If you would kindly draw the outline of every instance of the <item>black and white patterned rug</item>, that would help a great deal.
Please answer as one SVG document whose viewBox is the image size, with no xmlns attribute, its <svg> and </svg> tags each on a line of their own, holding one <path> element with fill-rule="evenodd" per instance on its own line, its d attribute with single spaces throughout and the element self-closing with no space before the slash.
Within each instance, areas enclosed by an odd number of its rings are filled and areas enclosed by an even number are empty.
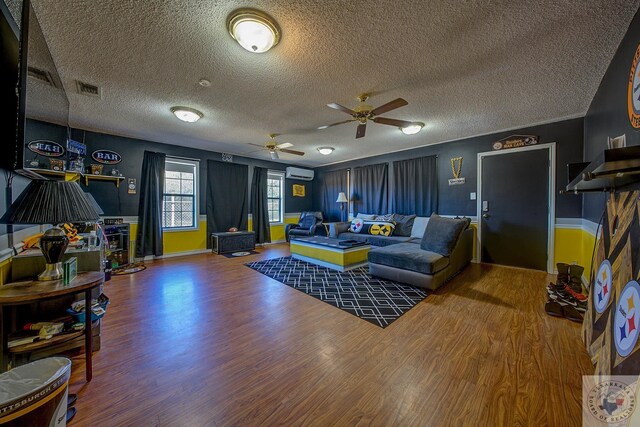
<svg viewBox="0 0 640 427">
<path fill-rule="evenodd" d="M 396 282 L 375 278 L 369 275 L 366 266 L 345 272 L 341 272 L 289 257 L 284 257 L 244 264 L 269 277 L 350 313 L 360 318 L 383 328 L 390 324 L 425 298 L 429 293 L 425 290 Z"/>
</svg>

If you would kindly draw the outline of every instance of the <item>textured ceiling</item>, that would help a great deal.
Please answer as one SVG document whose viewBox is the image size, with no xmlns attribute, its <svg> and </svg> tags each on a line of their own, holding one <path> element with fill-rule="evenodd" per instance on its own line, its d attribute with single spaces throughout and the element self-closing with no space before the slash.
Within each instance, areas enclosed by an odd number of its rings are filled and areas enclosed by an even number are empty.
<svg viewBox="0 0 640 427">
<path fill-rule="evenodd" d="M 271 132 L 282 133 L 279 142 L 290 142 L 307 154 L 302 158 L 281 154 L 281 161 L 315 166 L 585 114 L 601 79 L 636 10 L 640 0 L 463 1 L 459 0 L 331 1 L 300 0 L 296 1 L 148 0 L 32 0 L 69 96 L 71 126 L 196 148 L 241 154 L 252 150 L 248 143 L 263 143 Z M 427 127 L 415 136 L 404 136 L 397 128 L 369 123 L 366 138 L 354 140 L 356 125 L 351 123 L 320 131 L 316 127 L 350 118 L 345 114 L 325 107 L 331 101 L 355 108 L 357 94 L 367 91 L 375 92 L 369 103 L 375 107 L 401 96 L 410 104 L 382 116 L 426 123 Z M 283 31 L 280 44 L 266 54 L 251 54 L 240 47 L 228 34 L 225 21 L 229 13 L 239 7 L 256 7 L 274 16 Z M 168 110 L 173 105 L 186 105 L 202 111 L 205 117 L 194 125 L 178 121 Z M 78 95 L 76 79 L 102 87 L 101 99 Z M 328 145 L 337 148 L 331 156 L 321 156 L 315 148 Z M 202 77 L 213 82 L 209 89 L 197 85 Z M 249 157 L 268 158 L 262 151 Z"/>
</svg>

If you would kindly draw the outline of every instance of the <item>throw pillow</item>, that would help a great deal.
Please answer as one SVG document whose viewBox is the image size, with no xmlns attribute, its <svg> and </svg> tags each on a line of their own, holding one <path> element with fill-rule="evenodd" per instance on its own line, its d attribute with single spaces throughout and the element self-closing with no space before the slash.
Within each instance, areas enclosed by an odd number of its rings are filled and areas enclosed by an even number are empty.
<svg viewBox="0 0 640 427">
<path fill-rule="evenodd" d="M 388 222 L 380 221 L 364 221 L 361 233 L 366 234 L 382 236 L 388 237 L 392 235 L 395 229 L 395 223 L 392 221 Z"/>
<path fill-rule="evenodd" d="M 424 250 L 434 252 L 446 257 L 450 256 L 457 242 L 460 235 L 468 226 L 470 222 L 470 218 L 461 219 L 445 218 L 433 213 L 430 218 L 420 246 Z"/>
<path fill-rule="evenodd" d="M 375 220 L 379 221 L 383 221 L 387 222 L 394 221 L 394 215 L 396 215 L 392 213 L 392 214 L 379 215 L 374 218 Z"/>
<path fill-rule="evenodd" d="M 364 224 L 364 220 L 357 218 L 356 218 L 351 221 L 351 224 L 349 228 L 349 231 L 355 233 L 360 233 L 362 229 Z"/>
<path fill-rule="evenodd" d="M 411 237 L 414 238 L 422 239 L 424 235 L 429 219 L 428 217 L 416 217 L 414 221 L 413 227 L 411 233 Z"/>
<path fill-rule="evenodd" d="M 377 216 L 373 214 L 369 214 L 359 213 L 356 216 L 356 218 L 363 220 L 375 220 Z"/>
<path fill-rule="evenodd" d="M 393 221 L 397 224 L 394 233 L 395 235 L 408 237 L 412 235 L 411 234 L 416 215 L 407 215 L 393 214 Z"/>
</svg>

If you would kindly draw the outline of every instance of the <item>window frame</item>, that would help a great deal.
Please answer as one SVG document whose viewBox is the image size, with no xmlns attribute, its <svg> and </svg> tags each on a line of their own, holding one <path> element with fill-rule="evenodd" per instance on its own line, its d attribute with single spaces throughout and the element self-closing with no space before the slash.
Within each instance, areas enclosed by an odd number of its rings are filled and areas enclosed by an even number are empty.
<svg viewBox="0 0 640 427">
<path fill-rule="evenodd" d="M 272 170 L 268 170 L 267 177 L 267 211 L 269 212 L 268 208 L 270 199 L 275 199 L 279 200 L 280 208 L 280 221 L 273 221 L 269 220 L 269 225 L 280 225 L 284 224 L 285 220 L 284 218 L 285 214 L 285 175 L 283 171 Z M 279 179 L 280 185 L 280 196 L 277 198 L 268 196 L 268 180 Z"/>
<path fill-rule="evenodd" d="M 200 170 L 199 166 L 200 162 L 198 159 L 189 159 L 171 156 L 167 155 L 165 161 L 165 179 L 166 181 L 167 163 L 173 163 L 191 166 L 195 169 L 194 170 L 193 195 L 187 194 L 176 194 L 166 193 L 166 188 L 163 188 L 162 203 L 161 209 L 162 211 L 162 228 L 163 232 L 169 232 L 196 231 L 200 229 L 199 224 L 199 193 L 200 189 L 199 184 L 200 179 L 199 174 Z M 193 214 L 194 226 L 189 226 L 165 227 L 164 222 L 164 202 L 165 196 L 193 197 Z"/>
</svg>

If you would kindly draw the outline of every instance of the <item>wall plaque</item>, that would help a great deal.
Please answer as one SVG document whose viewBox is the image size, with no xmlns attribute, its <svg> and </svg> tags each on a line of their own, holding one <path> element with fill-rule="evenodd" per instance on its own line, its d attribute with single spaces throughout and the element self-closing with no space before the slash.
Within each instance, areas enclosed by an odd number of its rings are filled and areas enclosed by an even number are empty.
<svg viewBox="0 0 640 427">
<path fill-rule="evenodd" d="M 35 140 L 30 142 L 27 146 L 29 150 L 37 154 L 48 157 L 59 157 L 64 155 L 65 151 L 64 147 L 60 144 L 53 141 L 47 140 Z"/>
<path fill-rule="evenodd" d="M 97 162 L 103 164 L 111 165 L 116 164 L 122 161 L 121 155 L 116 152 L 109 150 L 97 150 L 92 153 L 92 158 Z"/>
</svg>

